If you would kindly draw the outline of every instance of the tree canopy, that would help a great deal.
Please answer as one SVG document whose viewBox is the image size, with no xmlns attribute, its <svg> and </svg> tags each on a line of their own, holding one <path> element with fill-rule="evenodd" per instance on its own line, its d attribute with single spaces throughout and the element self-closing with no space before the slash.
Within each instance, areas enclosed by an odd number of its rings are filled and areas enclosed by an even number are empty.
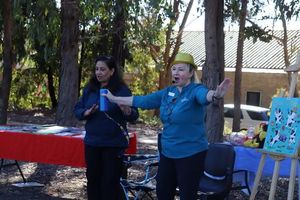
<svg viewBox="0 0 300 200">
<path fill-rule="evenodd" d="M 0 68 L 2 73 L 0 107 L 0 117 L 1 123 L 6 123 L 6 110 L 33 109 L 41 108 L 54 110 L 57 114 L 57 122 L 63 125 L 72 125 L 73 116 L 71 114 L 75 102 L 94 69 L 94 59 L 99 55 L 113 55 L 124 72 L 132 73 L 134 78 L 131 86 L 136 94 L 144 94 L 165 87 L 170 82 L 170 66 L 182 42 L 181 38 L 194 0 L 175 0 L 171 1 L 163 0 L 135 0 L 131 1 L 115 0 L 95 0 L 91 1 L 75 0 L 64 0 L 60 2 L 53 0 L 10 0 L 0 5 L 2 12 L 0 16 L 0 31 L 1 35 L 0 52 Z M 216 1 L 214 5 L 208 1 L 198 1 L 199 8 L 205 11 L 206 19 L 206 60 L 202 80 L 209 88 L 213 89 L 224 79 L 224 52 L 222 35 L 225 21 L 239 22 L 242 11 L 240 1 L 232 0 Z M 257 39 L 267 41 L 274 38 L 270 29 L 256 25 L 257 15 L 263 20 L 272 17 L 263 15 L 263 6 L 267 2 L 262 0 L 250 0 L 246 14 L 246 24 L 241 38 L 247 38 L 252 37 L 254 43 Z M 299 0 L 286 1 L 282 0 L 274 0 L 275 20 L 281 20 L 284 26 L 285 21 L 299 16 Z M 222 105 L 219 105 L 216 112 L 208 112 L 208 132 L 222 132 Z M 286 38 L 279 38 L 284 48 Z M 179 28 L 175 31 L 175 24 L 179 24 Z M 214 126 L 213 121 L 221 122 Z M 287 58 L 286 65 L 290 64 Z M 69 96 L 66 92 L 72 91 Z M 289 57 L 285 53 L 285 58 Z"/>
</svg>

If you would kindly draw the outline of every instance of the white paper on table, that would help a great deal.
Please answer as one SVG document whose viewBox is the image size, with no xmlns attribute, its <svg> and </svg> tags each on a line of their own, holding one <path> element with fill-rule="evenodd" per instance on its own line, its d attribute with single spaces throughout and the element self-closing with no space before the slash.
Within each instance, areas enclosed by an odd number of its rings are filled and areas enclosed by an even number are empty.
<svg viewBox="0 0 300 200">
<path fill-rule="evenodd" d="M 23 188 L 24 187 L 42 187 L 45 185 L 40 183 L 34 182 L 26 182 L 24 183 L 23 181 L 22 183 L 18 183 L 12 184 L 14 186 Z"/>
<path fill-rule="evenodd" d="M 78 134 L 80 135 L 75 135 L 71 137 L 78 138 L 84 138 L 85 134 Z"/>
<path fill-rule="evenodd" d="M 62 133 L 58 133 L 54 135 L 63 136 L 67 136 L 78 135 L 76 133 L 68 132 L 60 132 Z"/>
<path fill-rule="evenodd" d="M 67 127 L 57 126 L 51 126 L 47 127 L 43 127 L 43 128 L 36 131 L 37 133 L 44 134 L 58 133 L 62 132 L 66 132 L 68 129 Z"/>
</svg>

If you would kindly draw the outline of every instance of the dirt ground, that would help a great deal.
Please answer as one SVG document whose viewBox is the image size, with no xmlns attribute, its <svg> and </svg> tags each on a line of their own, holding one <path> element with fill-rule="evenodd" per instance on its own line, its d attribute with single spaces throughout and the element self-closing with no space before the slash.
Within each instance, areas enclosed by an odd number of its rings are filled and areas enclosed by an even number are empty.
<svg viewBox="0 0 300 200">
<path fill-rule="evenodd" d="M 15 165 L 1 169 L 0 178 L 0 200 L 68 200 L 70 199 L 83 200 L 87 199 L 86 194 L 86 189 L 85 168 L 75 168 L 63 166 L 22 162 L 19 163 L 28 182 L 37 182 L 45 185 L 41 187 L 16 187 L 11 184 L 22 182 L 22 179 Z M 137 125 L 131 125 L 130 127 L 136 130 L 140 140 L 138 144 L 138 153 L 156 153 L 156 143 L 151 140 L 145 140 L 148 138 L 155 138 L 157 129 L 139 124 Z M 9 113 L 9 122 L 16 122 L 38 124 L 49 124 L 54 123 L 53 117 L 51 114 L 33 113 Z M 284 178 L 279 178 L 277 186 L 275 200 L 287 199 L 288 183 L 288 179 Z M 270 179 L 265 179 L 261 181 L 259 188 L 259 192 L 256 196 L 256 200 L 264 200 L 268 199 L 268 192 L 270 188 Z M 229 199 L 245 200 L 250 198 L 240 191 L 231 191 Z M 296 183 L 294 199 L 298 199 L 298 185 Z M 129 170 L 130 177 L 134 177 L 137 173 Z M 13 162 L 5 160 L 5 162 Z"/>
</svg>

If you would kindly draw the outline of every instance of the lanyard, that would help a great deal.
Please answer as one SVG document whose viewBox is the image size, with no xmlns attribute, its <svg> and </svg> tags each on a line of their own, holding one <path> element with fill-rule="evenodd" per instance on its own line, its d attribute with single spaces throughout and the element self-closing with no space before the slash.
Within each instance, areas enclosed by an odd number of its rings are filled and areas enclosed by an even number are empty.
<svg viewBox="0 0 300 200">
<path fill-rule="evenodd" d="M 127 131 L 125 130 L 123 126 L 122 126 L 116 121 L 105 112 L 103 112 L 107 118 L 114 122 L 114 123 L 118 125 L 118 126 L 121 130 L 123 135 L 125 136 L 128 143 L 129 143 L 129 135 Z"/>
</svg>

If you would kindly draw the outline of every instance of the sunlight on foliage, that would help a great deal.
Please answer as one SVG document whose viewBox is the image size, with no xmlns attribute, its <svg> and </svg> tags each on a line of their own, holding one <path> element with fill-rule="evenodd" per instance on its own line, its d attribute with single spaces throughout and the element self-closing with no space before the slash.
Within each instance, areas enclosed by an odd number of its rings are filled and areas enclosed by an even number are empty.
<svg viewBox="0 0 300 200">
<path fill-rule="evenodd" d="M 47 88 L 46 75 L 42 75 L 38 73 L 34 68 L 23 70 L 14 70 L 13 73 L 12 87 L 11 88 L 9 106 L 9 110 L 29 110 L 38 108 L 43 109 L 51 109 L 51 103 Z M 58 84 L 56 80 L 56 87 Z"/>
<path fill-rule="evenodd" d="M 130 84 L 129 85 L 134 95 L 144 95 L 152 92 L 157 90 L 159 81 L 159 74 L 156 70 L 154 65 L 153 67 L 153 62 L 151 62 L 151 57 L 150 57 L 148 52 L 144 49 L 135 49 L 133 53 L 133 57 L 131 62 L 126 64 L 125 72 L 132 74 L 133 74 L 133 78 Z M 153 111 L 148 111 L 144 110 L 146 111 L 140 111 L 140 118 L 143 122 L 148 123 L 158 123 L 154 120 L 153 122 Z"/>
<path fill-rule="evenodd" d="M 139 109 L 139 115 L 140 113 L 139 121 L 141 121 L 141 122 L 151 126 L 162 126 L 162 124 L 159 118 L 160 117 L 155 116 L 153 111 L 145 110 L 143 110 Z"/>
</svg>

